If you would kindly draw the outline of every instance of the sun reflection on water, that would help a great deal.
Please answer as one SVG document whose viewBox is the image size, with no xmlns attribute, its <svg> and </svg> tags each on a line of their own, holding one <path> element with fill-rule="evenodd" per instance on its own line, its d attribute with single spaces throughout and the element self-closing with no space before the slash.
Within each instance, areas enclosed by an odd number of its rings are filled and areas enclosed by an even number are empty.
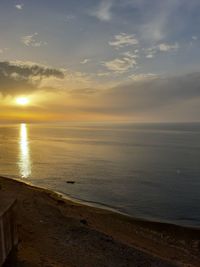
<svg viewBox="0 0 200 267">
<path fill-rule="evenodd" d="M 27 125 L 24 123 L 23 122 L 20 126 L 20 140 L 19 144 L 20 148 L 19 160 L 19 164 L 20 174 L 22 178 L 28 178 L 31 174 L 31 162 L 30 158 L 29 145 L 28 134 Z"/>
</svg>

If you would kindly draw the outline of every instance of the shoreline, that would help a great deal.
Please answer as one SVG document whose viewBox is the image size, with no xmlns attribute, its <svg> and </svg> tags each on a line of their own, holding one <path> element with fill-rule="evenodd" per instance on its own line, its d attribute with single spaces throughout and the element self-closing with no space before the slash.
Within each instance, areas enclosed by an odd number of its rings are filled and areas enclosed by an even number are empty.
<svg viewBox="0 0 200 267">
<path fill-rule="evenodd" d="M 134 220 L 147 222 L 149 223 L 153 223 L 169 225 L 188 229 L 200 230 L 200 226 L 190 225 L 186 224 L 176 223 L 172 221 L 166 221 L 152 218 L 152 217 L 147 218 L 143 217 L 135 217 L 132 215 L 128 213 L 119 210 L 113 206 L 114 207 L 102 203 L 93 201 L 89 201 L 82 199 L 77 198 L 58 191 L 56 191 L 52 189 L 48 189 L 44 187 L 37 186 L 22 180 L 23 179 L 13 177 L 5 176 L 1 176 L 0 174 L 0 179 L 3 178 L 13 180 L 19 183 L 21 183 L 33 188 L 34 189 L 39 189 L 44 191 L 45 192 L 55 193 L 58 197 L 64 199 L 64 200 L 79 204 L 85 206 L 99 209 L 107 211 L 121 215 L 129 218 Z"/>
<path fill-rule="evenodd" d="M 0 177 L 1 190 L 17 198 L 19 209 L 18 223 L 19 227 L 19 234 L 21 241 L 19 245 L 18 260 L 18 266 L 29 267 L 44 266 L 88 266 L 129 266 L 148 266 L 149 262 L 156 262 L 163 266 L 200 266 L 200 229 L 180 226 L 159 222 L 155 222 L 139 219 L 101 207 L 97 207 L 68 198 L 63 198 L 62 194 L 28 184 L 21 181 L 4 177 Z M 48 244 L 43 253 L 39 249 L 40 245 L 38 239 L 43 243 L 40 237 L 41 235 Z M 72 255 L 71 259 L 67 252 L 64 253 L 66 247 Z M 87 253 L 80 244 L 84 245 L 87 244 Z M 106 255 L 110 258 L 109 263 L 106 263 Z M 119 257 L 122 250 L 123 252 L 123 257 Z M 48 233 L 44 232 L 48 225 Z M 45 265 L 41 262 L 47 262 Z M 56 254 L 54 250 L 58 250 Z M 74 247 L 74 242 L 77 243 Z"/>
</svg>

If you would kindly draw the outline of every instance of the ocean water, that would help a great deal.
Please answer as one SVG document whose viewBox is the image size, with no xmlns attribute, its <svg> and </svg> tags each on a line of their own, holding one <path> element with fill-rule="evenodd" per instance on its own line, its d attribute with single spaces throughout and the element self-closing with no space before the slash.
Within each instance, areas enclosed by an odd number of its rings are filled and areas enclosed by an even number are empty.
<svg viewBox="0 0 200 267">
<path fill-rule="evenodd" d="M 123 123 L 119 124 L 99 123 L 71 123 L 67 124 L 28 124 L 0 125 L 0 175 L 22 180 L 28 183 L 53 190 L 74 198 L 102 205 L 130 215 L 134 217 L 189 226 L 200 226 L 200 124 L 133 124 Z M 74 184 L 66 183 L 73 180 Z"/>
</svg>

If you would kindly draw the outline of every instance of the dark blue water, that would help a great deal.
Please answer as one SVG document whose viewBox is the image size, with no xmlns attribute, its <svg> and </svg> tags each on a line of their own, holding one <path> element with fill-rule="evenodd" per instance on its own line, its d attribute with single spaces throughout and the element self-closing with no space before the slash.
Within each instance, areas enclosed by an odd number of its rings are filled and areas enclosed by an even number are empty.
<svg viewBox="0 0 200 267">
<path fill-rule="evenodd" d="M 190 226 L 200 226 L 200 124 L 130 124 L 126 123 L 118 124 L 111 124 L 78 123 L 74 124 L 34 125 L 21 124 L 17 125 L 0 125 L 0 174 L 8 177 L 19 178 L 27 182 L 54 190 L 75 198 L 98 203 L 112 207 L 119 211 L 127 213 L 135 217 L 167 222 Z M 68 184 L 67 181 L 74 181 L 74 184 Z"/>
</svg>

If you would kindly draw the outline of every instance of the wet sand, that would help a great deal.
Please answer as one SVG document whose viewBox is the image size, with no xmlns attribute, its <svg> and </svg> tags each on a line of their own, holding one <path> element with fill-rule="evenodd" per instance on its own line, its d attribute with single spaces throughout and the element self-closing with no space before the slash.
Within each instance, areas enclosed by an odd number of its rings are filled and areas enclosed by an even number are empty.
<svg viewBox="0 0 200 267">
<path fill-rule="evenodd" d="M 200 266 L 200 230 L 196 229 L 185 228 L 173 225 L 144 221 L 135 219 L 109 211 L 98 208 L 91 207 L 61 198 L 58 194 L 50 191 L 34 187 L 6 178 L 0 177 L 0 190 L 7 194 L 16 198 L 18 202 L 18 213 L 17 220 L 19 236 L 19 242 L 17 256 L 17 262 L 12 266 L 16 267 L 34 267 L 38 266 L 51 267 L 147 267 Z M 11 262 L 7 264 L 11 267 Z"/>
</svg>

